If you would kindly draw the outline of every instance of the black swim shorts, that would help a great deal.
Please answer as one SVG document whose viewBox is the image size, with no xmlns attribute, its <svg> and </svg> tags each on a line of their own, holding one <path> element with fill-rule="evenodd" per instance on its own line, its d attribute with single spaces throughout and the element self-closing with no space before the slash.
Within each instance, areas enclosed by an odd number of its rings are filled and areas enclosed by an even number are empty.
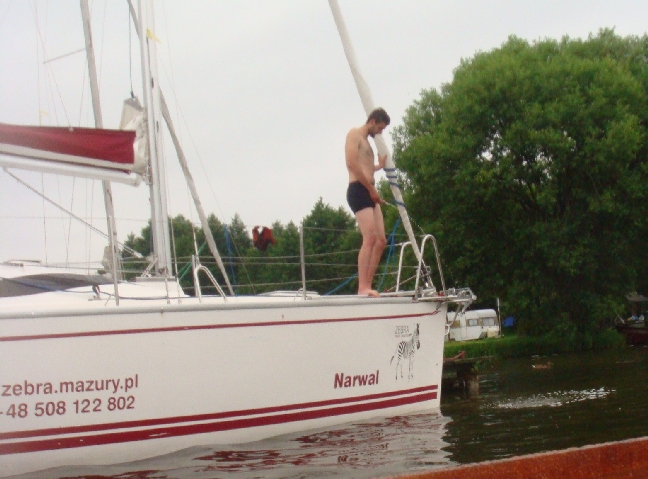
<svg viewBox="0 0 648 479">
<path fill-rule="evenodd" d="M 375 206 L 375 202 L 371 198 L 369 192 L 366 187 L 359 182 L 356 181 L 349 184 L 347 191 L 347 201 L 354 214 L 361 210 L 367 208 L 372 208 Z"/>
</svg>

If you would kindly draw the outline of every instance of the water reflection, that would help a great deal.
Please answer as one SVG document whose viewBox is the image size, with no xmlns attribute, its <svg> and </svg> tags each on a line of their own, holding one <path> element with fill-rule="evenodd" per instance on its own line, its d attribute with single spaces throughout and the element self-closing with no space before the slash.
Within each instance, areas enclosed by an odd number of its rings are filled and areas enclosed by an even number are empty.
<svg viewBox="0 0 648 479">
<path fill-rule="evenodd" d="M 112 466 L 59 468 L 29 476 L 35 478 L 80 478 L 90 476 L 94 479 L 110 478 L 127 479 L 288 478 L 323 477 L 368 478 L 394 475 L 409 471 L 425 470 L 450 464 L 449 453 L 444 450 L 448 443 L 444 441 L 450 419 L 438 413 L 420 413 L 414 414 L 356 422 L 343 426 L 317 430 L 304 434 L 292 434 L 248 444 L 191 448 L 171 454 L 146 460 Z"/>
<path fill-rule="evenodd" d="M 594 389 L 577 391 L 573 390 L 552 392 L 513 399 L 495 404 L 494 407 L 509 409 L 534 408 L 541 407 L 558 407 L 581 401 L 604 398 L 610 394 L 615 392 L 614 389 L 608 389 L 602 387 L 598 389 Z"/>
</svg>

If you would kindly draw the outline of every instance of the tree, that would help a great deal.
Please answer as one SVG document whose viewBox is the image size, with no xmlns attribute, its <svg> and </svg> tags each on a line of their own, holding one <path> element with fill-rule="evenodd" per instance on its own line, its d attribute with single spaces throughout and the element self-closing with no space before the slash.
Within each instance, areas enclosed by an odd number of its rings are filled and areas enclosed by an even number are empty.
<svg viewBox="0 0 648 479">
<path fill-rule="evenodd" d="M 648 36 L 621 38 L 608 29 L 585 40 L 543 40 L 531 44 L 513 36 L 500 48 L 462 61 L 451 82 L 439 90 L 427 90 L 407 111 L 403 126 L 394 131 L 395 160 L 407 177 L 407 202 L 414 217 L 438 238 L 450 283 L 468 284 L 482 297 L 500 297 L 521 321 L 521 331 L 539 334 L 555 328 L 557 320 L 586 336 L 604 320 L 616 316 L 626 292 L 647 287 L 646 270 L 648 255 L 642 245 L 646 236 L 648 168 L 648 108 Z"/>
<path fill-rule="evenodd" d="M 225 283 L 222 274 L 216 264 L 207 245 L 204 233 L 201 228 L 194 225 L 190 220 L 180 214 L 170 220 L 170 226 L 172 245 L 172 255 L 174 259 L 174 265 L 177 265 L 178 277 L 182 286 L 188 294 L 193 294 L 194 290 L 193 279 L 191 272 L 191 256 L 196 254 L 201 258 L 201 263 L 208 267 L 222 287 Z M 150 221 L 141 231 L 140 236 L 130 233 L 124 243 L 147 258 L 152 254 L 152 240 L 151 225 Z M 224 255 L 228 251 L 224 225 L 213 214 L 208 217 L 208 223 L 220 254 Z M 127 268 L 131 276 L 142 273 L 149 265 L 141 261 L 135 261 L 131 255 L 124 251 L 123 255 L 126 262 L 133 264 Z M 237 241 L 241 241 L 245 248 L 249 242 L 249 238 L 241 237 L 240 230 L 245 227 L 236 215 L 233 221 L 237 232 Z M 223 260 L 227 267 L 229 258 L 223 255 Z M 211 285 L 204 284 L 208 289 Z"/>
<path fill-rule="evenodd" d="M 304 235 L 304 247 L 306 255 L 306 277 L 311 282 L 308 287 L 322 293 L 326 293 L 339 286 L 354 275 L 357 271 L 357 251 L 360 245 L 359 234 L 355 227 L 355 219 L 342 206 L 336 209 L 327 204 L 320 198 L 313 208 L 310 214 L 303 219 Z M 352 292 L 355 286 L 352 282 L 341 288 L 338 292 Z"/>
</svg>

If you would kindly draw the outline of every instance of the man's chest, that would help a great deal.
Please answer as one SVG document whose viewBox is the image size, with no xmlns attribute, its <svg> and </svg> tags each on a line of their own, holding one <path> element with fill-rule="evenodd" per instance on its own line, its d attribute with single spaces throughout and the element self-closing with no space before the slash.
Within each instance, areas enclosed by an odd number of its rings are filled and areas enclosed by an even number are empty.
<svg viewBox="0 0 648 479">
<path fill-rule="evenodd" d="M 359 149 L 359 153 L 360 161 L 364 163 L 369 163 L 373 164 L 374 160 L 374 153 L 368 141 L 365 140 L 360 143 Z"/>
</svg>

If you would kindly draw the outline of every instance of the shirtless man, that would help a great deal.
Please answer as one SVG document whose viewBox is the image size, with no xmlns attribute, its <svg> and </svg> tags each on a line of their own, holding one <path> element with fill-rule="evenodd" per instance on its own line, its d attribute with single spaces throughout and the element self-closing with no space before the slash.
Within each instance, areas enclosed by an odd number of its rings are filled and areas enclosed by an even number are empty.
<svg viewBox="0 0 648 479">
<path fill-rule="evenodd" d="M 378 165 L 374 164 L 374 153 L 368 141 L 369 136 L 373 137 L 383 131 L 390 122 L 389 116 L 381 107 L 371 112 L 365 124 L 359 127 L 351 129 L 347 134 L 345 148 L 346 165 L 349 173 L 349 184 L 347 192 L 347 202 L 354 213 L 363 238 L 361 247 L 358 257 L 358 294 L 378 297 L 379 293 L 372 288 L 372 282 L 381 257 L 386 245 L 386 241 L 383 217 L 380 204 L 385 202 L 380 196 L 375 187 L 374 172 L 385 167 L 386 155 L 378 157 Z"/>
</svg>

